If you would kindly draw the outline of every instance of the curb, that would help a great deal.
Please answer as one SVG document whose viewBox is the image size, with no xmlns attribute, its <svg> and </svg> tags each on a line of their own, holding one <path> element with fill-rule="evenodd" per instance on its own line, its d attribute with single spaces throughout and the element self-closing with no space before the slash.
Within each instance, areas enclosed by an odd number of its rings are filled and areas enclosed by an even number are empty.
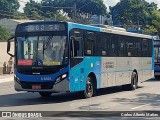
<svg viewBox="0 0 160 120">
<path fill-rule="evenodd" d="M 14 78 L 13 77 L 9 77 L 7 78 L 0 78 L 0 83 L 3 83 L 13 81 Z"/>
</svg>

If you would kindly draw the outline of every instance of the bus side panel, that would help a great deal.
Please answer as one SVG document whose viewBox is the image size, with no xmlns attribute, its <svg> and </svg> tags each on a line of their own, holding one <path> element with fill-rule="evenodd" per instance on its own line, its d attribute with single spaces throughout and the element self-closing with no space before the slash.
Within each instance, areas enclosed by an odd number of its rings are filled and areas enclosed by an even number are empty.
<svg viewBox="0 0 160 120">
<path fill-rule="evenodd" d="M 152 69 L 152 64 L 153 66 L 152 62 L 152 58 L 148 57 L 144 58 L 142 58 L 142 62 L 143 76 L 143 81 L 142 82 L 146 80 L 150 79 L 154 77 L 154 71 Z"/>
<path fill-rule="evenodd" d="M 102 88 L 103 88 L 115 85 L 115 80 L 116 72 L 115 74 L 116 66 L 116 58 L 112 57 L 106 57 L 108 58 L 103 57 L 102 60 L 101 64 L 102 68 L 101 67 L 102 75 L 102 80 L 101 84 Z"/>
<path fill-rule="evenodd" d="M 80 85 L 81 87 L 81 81 L 82 83 L 85 78 L 84 73 L 84 59 L 82 62 L 70 69 L 69 75 L 70 77 L 69 76 L 70 86 L 70 90 L 71 92 L 80 91 L 81 89 Z"/>
<path fill-rule="evenodd" d="M 72 92 L 85 90 L 86 86 L 86 81 L 89 74 L 89 73 L 93 72 L 95 74 L 97 82 L 97 87 L 100 88 L 101 86 L 100 87 L 101 82 L 100 79 L 101 81 L 100 70 L 100 65 L 101 59 L 97 57 L 84 57 L 82 62 L 74 67 L 70 69 L 69 76 L 70 74 L 70 91 Z"/>
<path fill-rule="evenodd" d="M 116 59 L 116 81 L 115 85 L 120 85 L 129 84 L 130 82 L 130 77 L 131 79 L 130 74 L 130 63 L 131 65 L 130 60 L 132 58 L 128 57 L 119 57 L 117 58 Z"/>
<path fill-rule="evenodd" d="M 82 89 L 85 89 L 86 81 L 87 78 L 90 73 L 94 73 L 97 81 L 97 88 L 101 88 L 101 58 L 100 57 L 96 57 L 90 56 L 92 57 L 85 57 L 84 60 L 85 64 L 85 68 L 84 72 L 85 70 L 84 74 L 85 72 L 85 77 L 86 77 L 84 81 L 85 81 L 82 86 L 83 86 Z"/>
</svg>

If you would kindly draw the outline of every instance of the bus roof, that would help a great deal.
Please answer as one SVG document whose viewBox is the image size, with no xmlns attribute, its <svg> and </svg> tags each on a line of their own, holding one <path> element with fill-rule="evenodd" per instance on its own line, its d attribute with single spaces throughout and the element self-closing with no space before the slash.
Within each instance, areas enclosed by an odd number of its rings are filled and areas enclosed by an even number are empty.
<svg viewBox="0 0 160 120">
<path fill-rule="evenodd" d="M 128 36 L 137 37 L 143 38 L 152 39 L 152 36 L 150 35 L 141 34 L 128 32 L 124 30 L 126 29 L 122 28 L 114 27 L 113 26 L 101 25 L 97 26 L 99 25 L 88 25 L 82 24 L 71 22 L 55 21 L 35 21 L 31 22 L 27 22 L 19 24 L 20 25 L 24 25 L 35 24 L 39 24 L 46 23 L 44 24 L 49 23 L 64 23 L 68 24 L 68 27 L 73 28 L 77 28 L 89 30 L 102 32 L 116 34 Z"/>
<path fill-rule="evenodd" d="M 76 23 L 69 22 L 67 23 L 71 24 L 72 27 L 75 27 L 89 30 L 98 31 L 108 33 L 116 34 L 128 36 L 137 37 L 149 39 L 152 39 L 152 36 L 150 35 L 141 34 L 137 33 L 128 32 L 123 28 L 116 27 L 112 26 L 104 25 L 87 25 Z"/>
</svg>

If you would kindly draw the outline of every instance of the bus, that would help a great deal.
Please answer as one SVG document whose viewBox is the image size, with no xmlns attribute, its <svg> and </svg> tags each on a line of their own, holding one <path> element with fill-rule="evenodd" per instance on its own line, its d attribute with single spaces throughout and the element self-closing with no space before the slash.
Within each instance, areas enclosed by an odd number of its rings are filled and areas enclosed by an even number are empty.
<svg viewBox="0 0 160 120">
<path fill-rule="evenodd" d="M 107 26 L 86 25 L 70 22 L 42 21 L 33 22 L 23 23 L 17 25 L 14 36 L 15 50 L 14 55 L 10 53 L 10 43 L 11 39 L 8 38 L 7 53 L 15 58 L 14 75 L 15 73 L 14 82 L 14 86 L 16 91 L 20 91 L 37 92 L 43 97 L 49 96 L 53 93 L 81 92 L 85 98 L 89 98 L 95 95 L 97 89 L 115 86 L 121 86 L 128 89 L 134 90 L 138 87 L 138 83 L 154 77 L 154 69 L 153 46 L 153 41 L 152 36 L 134 33 L 126 32 L 125 29 Z"/>
<path fill-rule="evenodd" d="M 160 40 L 159 39 L 155 39 L 154 42 L 154 64 L 155 62 L 154 66 L 155 64 L 154 69 L 154 76 L 156 79 L 160 78 Z"/>
</svg>

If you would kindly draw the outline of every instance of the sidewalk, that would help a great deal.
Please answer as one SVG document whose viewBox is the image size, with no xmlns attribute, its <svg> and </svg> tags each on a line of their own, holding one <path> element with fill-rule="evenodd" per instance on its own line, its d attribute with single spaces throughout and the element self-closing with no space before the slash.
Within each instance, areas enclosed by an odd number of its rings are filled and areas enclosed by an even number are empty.
<svg viewBox="0 0 160 120">
<path fill-rule="evenodd" d="M 7 74 L 3 74 L 1 75 L 0 76 L 0 83 L 9 82 L 14 80 L 14 74 L 9 74 L 11 75 Z"/>
</svg>

